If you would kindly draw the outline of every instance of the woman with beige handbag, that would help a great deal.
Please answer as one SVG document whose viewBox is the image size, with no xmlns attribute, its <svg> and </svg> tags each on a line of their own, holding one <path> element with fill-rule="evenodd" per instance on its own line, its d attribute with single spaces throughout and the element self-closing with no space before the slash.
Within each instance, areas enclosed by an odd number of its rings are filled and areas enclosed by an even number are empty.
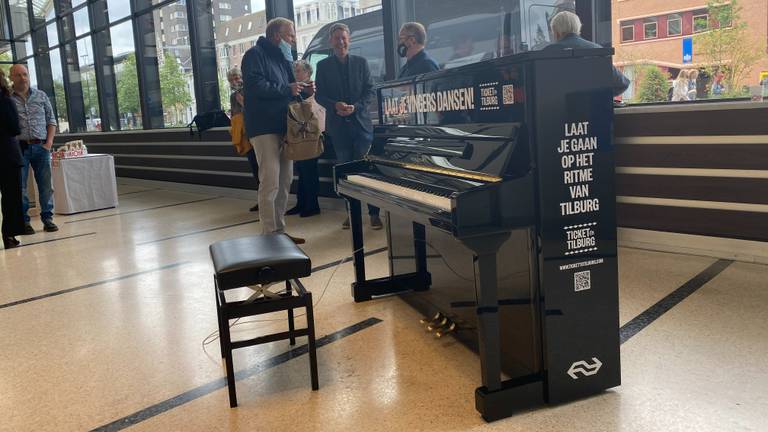
<svg viewBox="0 0 768 432">
<path fill-rule="evenodd" d="M 297 197 L 297 204 L 286 212 L 287 215 L 294 215 L 298 214 L 301 217 L 310 217 L 320 213 L 320 209 L 318 201 L 319 176 L 318 172 L 318 157 L 304 160 L 297 160 L 295 163 L 295 170 L 298 174 Z M 312 67 L 306 60 L 299 60 L 294 63 L 294 74 L 297 82 L 307 82 L 311 80 L 312 72 Z M 323 132 L 325 128 L 325 109 L 316 102 L 313 96 L 304 100 L 304 102 L 311 102 L 312 112 L 317 119 L 319 124 L 320 131 Z"/>
</svg>

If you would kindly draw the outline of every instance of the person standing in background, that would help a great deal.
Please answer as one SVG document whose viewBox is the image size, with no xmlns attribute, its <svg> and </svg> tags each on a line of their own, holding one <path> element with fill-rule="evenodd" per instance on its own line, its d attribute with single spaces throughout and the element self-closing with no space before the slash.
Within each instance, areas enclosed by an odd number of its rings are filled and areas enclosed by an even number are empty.
<svg viewBox="0 0 768 432">
<path fill-rule="evenodd" d="M 697 90 L 697 80 L 699 75 L 699 71 L 695 69 L 689 70 L 688 85 L 688 100 L 696 100 L 697 93 L 696 88 Z"/>
<path fill-rule="evenodd" d="M 688 93 L 689 86 L 688 82 L 689 72 L 688 70 L 682 69 L 678 74 L 677 78 L 673 82 L 673 86 L 672 101 L 685 101 L 689 100 Z"/>
<path fill-rule="evenodd" d="M 399 72 L 398 79 L 439 70 L 437 62 L 425 51 L 425 47 L 427 39 L 426 29 L 423 25 L 417 22 L 408 22 L 401 26 L 398 37 L 399 41 L 398 48 L 398 54 L 402 57 L 407 58 L 407 62 Z"/>
<path fill-rule="evenodd" d="M 12 98 L 16 104 L 21 131 L 18 137 L 22 152 L 24 165 L 22 169 L 23 211 L 25 223 L 25 229 L 24 234 L 34 234 L 36 230 L 31 226 L 28 214 L 29 206 L 29 199 L 26 187 L 30 164 L 33 170 L 39 194 L 40 214 L 45 232 L 53 232 L 58 231 L 58 227 L 53 223 L 53 211 L 54 207 L 53 190 L 51 180 L 51 152 L 57 124 L 49 98 L 44 92 L 30 87 L 29 74 L 27 67 L 18 63 L 10 68 L 10 76 L 13 86 Z"/>
<path fill-rule="evenodd" d="M 318 201 L 319 178 L 318 167 L 318 158 L 311 158 L 313 159 L 295 161 L 295 169 L 298 173 L 297 196 L 297 205 L 286 212 L 287 215 L 294 215 L 298 214 L 301 217 L 310 217 L 320 213 L 320 209 Z M 299 60 L 294 63 L 294 74 L 297 81 L 306 83 L 311 81 L 313 69 L 311 65 L 305 60 Z M 325 109 L 317 103 L 313 95 L 306 99 L 312 104 L 312 112 L 318 120 L 321 133 L 325 131 Z"/>
<path fill-rule="evenodd" d="M 0 204 L 2 211 L 2 240 L 5 249 L 17 247 L 21 244 L 15 237 L 24 233 L 24 219 L 22 209 L 22 198 L 21 171 L 23 164 L 23 158 L 16 136 L 21 132 L 15 103 L 11 99 L 11 92 L 4 73 L 0 68 L 0 193 L 2 200 Z"/>
<path fill-rule="evenodd" d="M 315 90 L 313 82 L 304 83 L 296 82 L 293 72 L 292 53 L 296 37 L 293 21 L 280 17 L 268 21 L 265 34 L 259 38 L 256 45 L 247 50 L 242 60 L 242 67 L 244 83 L 244 109 L 246 130 L 256 155 L 259 169 L 259 211 L 263 234 L 278 233 L 285 233 L 285 214 L 290 187 L 293 179 L 293 162 L 284 156 L 283 147 L 287 130 L 288 104 L 298 96 L 307 97 L 312 96 Z M 288 235 L 297 244 L 305 243 L 305 239 Z"/>
<path fill-rule="evenodd" d="M 243 108 L 244 102 L 242 91 L 243 87 L 242 72 L 238 67 L 234 67 L 227 72 L 227 78 L 232 92 L 230 96 L 230 113 L 232 120 L 232 132 L 233 140 L 237 133 L 234 128 L 241 128 L 240 133 L 248 148 L 245 154 L 249 162 L 254 177 L 258 184 L 258 168 L 255 153 L 247 138 L 244 128 L 243 115 Z M 258 202 L 248 210 L 252 212 L 258 211 Z M 242 156 L 241 150 L 236 142 L 235 146 Z M 241 120 L 235 120 L 238 115 Z"/>
<path fill-rule="evenodd" d="M 334 54 L 320 61 L 317 66 L 317 102 L 326 109 L 326 130 L 330 137 L 336 154 L 337 164 L 361 159 L 369 151 L 373 138 L 373 126 L 368 109 L 368 105 L 374 97 L 373 84 L 367 59 L 349 53 L 350 41 L 350 32 L 348 26 L 342 23 L 335 23 L 330 27 L 329 34 L 330 42 Z M 377 230 L 383 228 L 377 207 L 369 205 L 368 207 L 372 229 Z M 342 229 L 349 229 L 350 225 L 349 216 L 342 224 Z"/>
</svg>

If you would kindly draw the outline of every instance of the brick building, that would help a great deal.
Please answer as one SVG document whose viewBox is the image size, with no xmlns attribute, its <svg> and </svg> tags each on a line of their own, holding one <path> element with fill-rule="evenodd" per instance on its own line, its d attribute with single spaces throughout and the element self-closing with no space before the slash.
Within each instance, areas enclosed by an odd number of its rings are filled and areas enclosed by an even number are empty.
<svg viewBox="0 0 768 432">
<path fill-rule="evenodd" d="M 702 58 L 697 53 L 695 34 L 707 31 L 711 25 L 706 0 L 612 0 L 613 44 L 616 50 L 614 61 L 631 78 L 635 75 L 637 65 L 648 64 L 656 65 L 669 74 L 673 79 L 681 68 L 696 68 L 704 66 Z M 761 72 L 768 71 L 768 0 L 740 0 L 738 4 L 742 7 L 741 20 L 747 24 L 752 41 L 762 57 L 748 74 L 747 85 L 755 85 L 759 82 Z M 693 37 L 692 58 L 683 60 L 683 40 Z M 625 95 L 625 99 L 631 99 L 637 88 L 632 87 Z"/>
</svg>

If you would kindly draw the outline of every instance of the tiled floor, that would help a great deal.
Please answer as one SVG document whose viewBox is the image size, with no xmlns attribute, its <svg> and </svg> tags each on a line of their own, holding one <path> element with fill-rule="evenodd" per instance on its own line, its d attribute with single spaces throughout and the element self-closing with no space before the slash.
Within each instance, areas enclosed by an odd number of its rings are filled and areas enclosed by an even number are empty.
<svg viewBox="0 0 768 432">
<path fill-rule="evenodd" d="M 160 188 L 121 185 L 120 208 L 56 218 L 61 231 L 20 238 L 28 246 L 0 253 L 0 326 L 3 341 L 0 358 L 0 431 L 81 431 L 111 425 L 106 430 L 182 431 L 397 430 L 614 431 L 768 431 L 768 268 L 736 262 L 622 345 L 622 387 L 570 404 L 530 411 L 488 425 L 475 412 L 473 393 L 479 381 L 477 356 L 452 339 L 436 339 L 418 325 L 420 315 L 396 297 L 356 304 L 350 299 L 351 262 L 316 272 L 304 282 L 315 294 L 317 336 L 334 335 L 319 349 L 320 391 L 310 392 L 307 356 L 287 357 L 288 341 L 235 351 L 235 366 L 250 375 L 237 383 L 240 408 L 229 409 L 217 342 L 201 346 L 216 325 L 208 247 L 213 241 L 260 232 L 255 214 L 247 211 L 253 201 Z M 715 259 L 628 249 L 620 249 L 621 325 L 625 324 L 711 265 Z M 312 218 L 289 217 L 289 233 L 308 238 L 304 248 L 316 266 L 339 260 L 350 252 L 349 232 L 338 229 L 344 214 L 336 207 Z M 284 322 L 268 321 L 235 326 L 238 336 L 282 328 Z M 386 273 L 385 252 L 368 258 L 370 277 Z M 382 232 L 368 231 L 369 250 L 386 245 Z"/>
</svg>

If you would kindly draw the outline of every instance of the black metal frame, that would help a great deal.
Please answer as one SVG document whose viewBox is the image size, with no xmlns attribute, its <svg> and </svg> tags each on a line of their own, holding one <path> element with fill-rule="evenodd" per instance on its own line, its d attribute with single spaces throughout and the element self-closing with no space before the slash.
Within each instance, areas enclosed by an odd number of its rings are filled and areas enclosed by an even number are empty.
<svg viewBox="0 0 768 432">
<path fill-rule="evenodd" d="M 308 349 L 310 365 L 311 384 L 313 392 L 319 389 L 315 333 L 313 313 L 312 293 L 308 292 L 298 279 L 285 280 L 286 292 L 279 295 L 279 298 L 260 298 L 253 302 L 243 301 L 227 302 L 225 294 L 226 288 L 219 288 L 218 279 L 214 275 L 216 304 L 221 354 L 225 362 L 226 368 L 230 407 L 234 408 L 238 405 L 236 395 L 235 374 L 232 355 L 234 349 L 257 345 L 282 340 L 289 339 L 290 346 L 296 344 L 295 338 L 304 336 L 308 337 Z M 229 320 L 275 312 L 278 311 L 288 311 L 288 331 L 270 334 L 254 338 L 232 342 L 231 338 Z M 295 329 L 293 310 L 299 308 L 305 308 L 306 314 L 307 327 L 302 329 Z M 297 295 L 293 293 L 294 284 Z"/>
</svg>

